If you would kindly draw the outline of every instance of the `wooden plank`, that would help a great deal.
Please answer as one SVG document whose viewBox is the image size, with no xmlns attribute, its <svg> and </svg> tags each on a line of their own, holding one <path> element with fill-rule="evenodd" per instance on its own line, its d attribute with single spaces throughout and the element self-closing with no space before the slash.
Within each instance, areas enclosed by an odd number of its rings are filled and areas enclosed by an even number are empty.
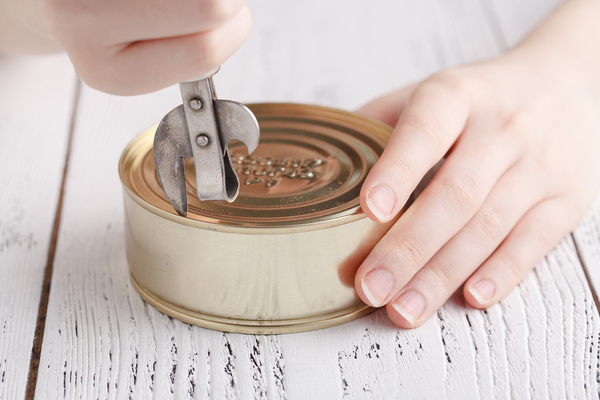
<svg viewBox="0 0 600 400">
<path fill-rule="evenodd" d="M 47 262 L 53 224 L 62 178 L 76 78 L 65 55 L 20 59 L 0 59 L 0 167 L 0 274 L 0 398 L 22 398 L 25 392 L 44 273 Z"/>
<path fill-rule="evenodd" d="M 74 359 L 62 360 L 60 366 L 50 362 L 53 368 L 61 368 L 61 374 L 52 378 L 57 386 L 50 390 L 42 384 L 45 375 L 39 375 L 36 393 L 42 397 L 74 396 L 82 390 L 82 382 L 86 382 L 84 397 L 96 397 L 110 393 L 119 397 L 127 393 L 128 381 L 137 382 L 135 354 L 143 359 L 147 354 L 136 353 L 137 341 L 148 339 L 137 328 L 137 318 L 124 317 L 123 313 L 146 314 L 144 305 L 130 288 L 123 249 L 121 190 L 117 172 L 117 167 L 120 151 L 135 134 L 152 123 L 158 115 L 164 115 L 177 100 L 176 87 L 153 96 L 121 98 L 105 95 L 86 88 L 81 95 L 69 171 L 63 208 L 64 212 L 52 286 L 40 369 L 40 373 L 48 371 L 44 359 L 49 355 L 62 358 L 74 350 L 78 356 Z M 162 371 L 163 351 L 171 352 L 170 339 L 163 343 L 154 343 L 160 362 L 149 364 L 145 370 L 139 370 L 139 375 L 150 379 L 145 387 L 151 387 L 151 376 Z M 123 364 L 124 356 L 118 349 L 131 343 L 131 363 Z M 69 260 L 71 270 L 65 270 L 65 259 Z M 86 216 L 80 216 L 69 210 L 79 210 Z M 144 318 L 148 323 L 161 321 L 161 316 L 157 316 L 154 322 Z M 119 297 L 128 290 L 132 292 L 125 298 Z"/>
<path fill-rule="evenodd" d="M 85 88 L 82 96 L 72 156 L 36 397 L 93 398 L 293 398 L 419 398 L 562 397 L 589 398 L 598 396 L 596 357 L 600 354 L 598 315 L 571 240 L 567 238 L 501 303 L 484 311 L 469 309 L 457 295 L 423 326 L 406 332 L 392 325 L 383 311 L 337 327 L 294 335 L 264 336 L 230 334 L 201 329 L 164 316 L 141 301 L 129 282 L 123 244 L 121 189 L 115 172 L 120 151 L 135 132 L 154 122 L 179 102 L 176 88 L 170 88 L 160 93 L 132 98 L 115 98 Z M 497 54 L 502 49 L 486 8 L 467 1 L 456 1 L 451 8 L 441 1 L 405 2 L 379 2 L 369 9 L 357 1 L 284 3 L 274 1 L 252 4 L 255 30 L 249 41 L 216 76 L 219 97 L 250 101 L 300 101 L 350 108 L 406 82 L 419 79 L 439 69 Z"/>
<path fill-rule="evenodd" d="M 597 304 L 600 292 L 600 200 L 600 195 L 598 195 L 588 213 L 573 232 L 573 237 L 577 246 L 578 253 L 585 267 L 586 272 L 591 288 L 594 291 Z"/>
<path fill-rule="evenodd" d="M 514 46 L 546 16 L 564 0 L 532 0 L 524 3 L 516 0 L 492 0 L 489 4 L 490 18 L 495 26 L 496 36 L 508 47 Z M 587 215 L 573 232 L 571 242 L 575 249 L 581 262 L 587 280 L 591 288 L 596 310 L 598 306 L 598 291 L 600 287 L 600 196 L 598 196 Z M 592 311 L 588 311 L 592 314 L 588 316 L 587 327 L 588 334 L 585 339 L 586 345 L 590 345 L 590 357 L 594 358 L 594 344 L 599 338 L 592 333 L 597 325 L 597 315 Z M 589 369 L 582 375 L 573 375 L 576 379 L 586 375 L 589 381 L 598 381 L 600 374 L 600 362 L 587 360 Z M 561 387 L 565 382 L 555 381 L 548 383 L 556 388 L 553 392 L 558 391 L 557 384 Z M 566 358 L 566 363 L 568 367 L 573 360 Z M 556 343 L 560 338 L 560 332 L 554 339 Z M 586 297 L 585 302 L 591 301 Z M 551 320 L 551 327 L 555 324 Z M 579 364 L 574 366 L 579 369 Z M 558 368 L 559 364 L 553 367 Z M 569 317 L 568 313 L 565 317 Z"/>
<path fill-rule="evenodd" d="M 288 2 L 272 0 L 252 3 L 253 29 L 249 39 L 236 54 L 222 66 L 215 78 L 219 97 L 235 99 L 244 102 L 291 102 L 312 103 L 353 110 L 371 99 L 407 84 L 423 79 L 439 70 L 497 55 L 502 49 L 497 43 L 485 9 L 480 4 L 465 0 L 449 3 L 442 0 L 396 1 L 376 0 L 367 6 L 361 0 Z"/>
<path fill-rule="evenodd" d="M 489 17 L 494 27 L 496 36 L 499 41 L 504 44 L 506 49 L 514 46 L 526 36 L 530 32 L 564 0 L 530 0 L 526 1 L 512 0 L 489 0 L 483 3 L 488 7 Z"/>
</svg>

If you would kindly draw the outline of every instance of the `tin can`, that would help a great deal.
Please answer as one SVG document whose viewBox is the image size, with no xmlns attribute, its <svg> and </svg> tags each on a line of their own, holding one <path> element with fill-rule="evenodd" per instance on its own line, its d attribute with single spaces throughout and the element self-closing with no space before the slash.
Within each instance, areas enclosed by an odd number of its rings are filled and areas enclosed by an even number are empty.
<svg viewBox="0 0 600 400">
<path fill-rule="evenodd" d="M 249 105 L 260 123 L 261 142 L 251 157 L 241 143 L 230 143 L 229 148 L 241 182 L 240 194 L 235 202 L 200 202 L 196 194 L 193 159 L 185 160 L 188 191 L 188 217 L 181 217 L 173 210 L 162 189 L 155 171 L 152 149 L 155 126 L 146 130 L 130 143 L 121 156 L 119 170 L 124 189 L 126 253 L 133 285 L 144 300 L 165 314 L 189 323 L 212 329 L 239 333 L 270 334 L 298 332 L 327 327 L 355 319 L 373 311 L 358 298 L 354 289 L 354 275 L 361 262 L 395 221 L 380 225 L 366 217 L 359 205 L 360 188 L 367 174 L 382 152 L 391 132 L 390 127 L 370 118 L 349 112 L 319 106 L 277 103 Z"/>
</svg>

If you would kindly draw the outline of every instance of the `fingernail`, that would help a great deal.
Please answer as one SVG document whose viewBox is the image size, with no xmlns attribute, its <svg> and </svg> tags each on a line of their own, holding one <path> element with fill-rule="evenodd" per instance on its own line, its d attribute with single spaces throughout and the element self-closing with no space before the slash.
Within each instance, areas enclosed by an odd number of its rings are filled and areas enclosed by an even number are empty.
<svg viewBox="0 0 600 400">
<path fill-rule="evenodd" d="M 394 280 L 391 274 L 385 270 L 381 269 L 375 269 L 364 277 L 361 282 L 361 288 L 367 298 L 372 305 L 376 307 L 381 307 L 393 289 Z"/>
<path fill-rule="evenodd" d="M 404 318 L 411 324 L 414 324 L 415 322 L 420 316 L 422 314 L 425 307 L 425 300 L 423 296 L 419 293 L 415 291 L 410 291 L 401 295 L 391 306 Z"/>
<path fill-rule="evenodd" d="M 370 211 L 382 222 L 384 222 L 388 220 L 395 204 L 395 196 L 393 191 L 385 185 L 380 185 L 370 190 L 366 196 L 366 204 Z"/>
<path fill-rule="evenodd" d="M 472 295 L 478 302 L 478 303 L 482 305 L 486 303 L 494 296 L 496 288 L 494 283 L 487 279 L 483 279 L 470 286 L 468 290 Z"/>
</svg>

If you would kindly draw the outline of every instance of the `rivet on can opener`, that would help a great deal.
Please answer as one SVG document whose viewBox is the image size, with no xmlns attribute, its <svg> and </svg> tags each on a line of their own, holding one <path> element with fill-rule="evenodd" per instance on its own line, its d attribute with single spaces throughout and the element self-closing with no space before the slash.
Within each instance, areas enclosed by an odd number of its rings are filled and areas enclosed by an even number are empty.
<svg viewBox="0 0 600 400">
<path fill-rule="evenodd" d="M 234 201 L 239 193 L 240 182 L 232 162 L 227 145 L 230 140 L 237 139 L 246 145 L 249 155 L 255 150 L 259 141 L 259 128 L 256 118 L 246 106 L 236 102 L 216 99 L 212 77 L 215 71 L 209 75 L 194 81 L 180 83 L 183 104 L 175 108 L 164 117 L 157 128 L 154 140 L 153 151 L 157 174 L 167 198 L 175 210 L 181 215 L 186 216 L 188 207 L 184 162 L 184 157 L 193 157 L 196 176 L 197 195 L 201 201 L 218 200 Z"/>
</svg>

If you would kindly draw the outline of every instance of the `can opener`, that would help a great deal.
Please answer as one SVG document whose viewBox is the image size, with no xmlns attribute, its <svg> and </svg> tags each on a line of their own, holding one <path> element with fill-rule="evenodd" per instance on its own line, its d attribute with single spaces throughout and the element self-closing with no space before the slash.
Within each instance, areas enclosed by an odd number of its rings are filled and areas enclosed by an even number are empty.
<svg viewBox="0 0 600 400">
<path fill-rule="evenodd" d="M 183 216 L 187 216 L 188 206 L 184 161 L 184 157 L 193 157 L 196 177 L 197 196 L 201 201 L 216 200 L 235 201 L 239 192 L 240 182 L 232 162 L 227 145 L 230 140 L 236 139 L 244 143 L 250 155 L 259 143 L 259 129 L 257 120 L 251 111 L 245 106 L 237 102 L 216 99 L 212 77 L 219 69 L 192 81 L 180 83 L 180 87 L 183 103 L 168 113 L 160 122 L 155 133 L 153 152 L 157 174 L 167 198 L 177 213 Z"/>
</svg>

